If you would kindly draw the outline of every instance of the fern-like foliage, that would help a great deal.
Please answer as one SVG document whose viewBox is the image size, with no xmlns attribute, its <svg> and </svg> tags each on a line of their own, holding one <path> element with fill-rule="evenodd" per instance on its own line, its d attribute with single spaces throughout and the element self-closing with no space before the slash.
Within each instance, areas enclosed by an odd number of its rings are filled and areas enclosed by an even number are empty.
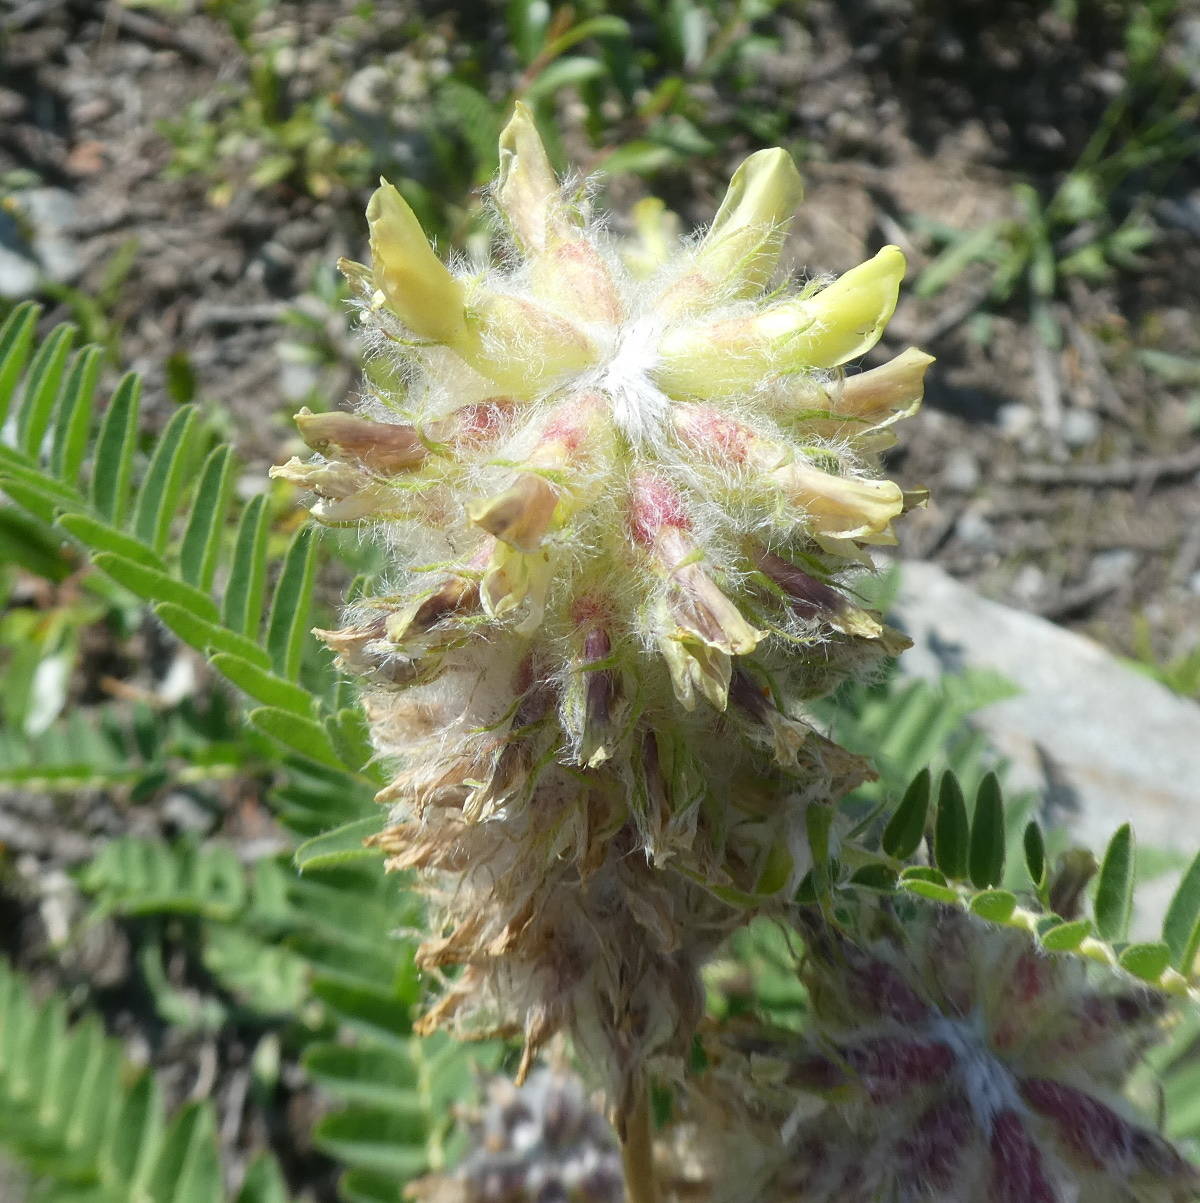
<svg viewBox="0 0 1200 1203">
<path fill-rule="evenodd" d="M 67 1002 L 62 997 L 36 998 L 20 975 L 0 959 L 0 1141 L 40 1179 L 39 1199 L 58 1203 L 200 1203 L 285 1203 L 289 1197 L 277 1165 L 265 1154 L 252 1164 L 236 1196 L 226 1191 L 217 1147 L 215 1118 L 210 1104 L 194 1103 L 181 1108 L 168 1122 L 159 1086 L 151 1074 L 137 1072 L 124 1062 L 120 1044 L 106 1037 L 95 1016 L 71 1024 Z"/>
<path fill-rule="evenodd" d="M 33 339 L 39 308 L 30 301 L 14 308 L 0 332 L 0 426 L 8 420 L 12 441 L 0 445 L 0 489 L 33 517 L 66 533 L 87 551 L 93 564 L 119 585 L 151 605 L 159 619 L 183 641 L 206 654 L 215 668 L 256 704 L 247 715 L 251 725 L 306 759 L 355 775 L 362 769 L 367 751 L 356 709 L 339 705 L 336 693 L 321 698 L 299 681 L 307 635 L 316 560 L 314 528 L 303 525 L 280 557 L 273 552 L 266 499 L 260 494 L 238 509 L 233 493 L 237 465 L 228 446 L 205 447 L 195 407 L 178 408 L 147 455 L 139 455 L 139 377 L 130 373 L 119 383 L 102 415 L 96 414 L 101 351 L 87 346 L 72 355 L 75 328 L 61 325 L 35 347 Z M 231 547 L 224 536 L 236 513 L 236 532 Z"/>
</svg>

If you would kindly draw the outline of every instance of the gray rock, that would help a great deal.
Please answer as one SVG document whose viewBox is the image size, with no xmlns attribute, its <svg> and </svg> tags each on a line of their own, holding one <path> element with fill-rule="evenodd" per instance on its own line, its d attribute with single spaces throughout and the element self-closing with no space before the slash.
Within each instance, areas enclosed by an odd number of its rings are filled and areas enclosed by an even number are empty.
<svg viewBox="0 0 1200 1203">
<path fill-rule="evenodd" d="M 13 212 L 0 214 L 0 296 L 15 298 L 28 296 L 35 292 L 42 277 L 61 283 L 75 280 L 83 269 L 71 230 L 77 214 L 77 202 L 70 192 L 58 188 L 44 187 L 21 190 L 13 195 Z"/>
<path fill-rule="evenodd" d="M 1078 450 L 1091 445 L 1098 439 L 1101 431 L 1100 418 L 1092 411 L 1083 409 L 1071 408 L 1064 413 L 1060 429 L 1061 437 L 1069 449 Z"/>
<path fill-rule="evenodd" d="M 901 565 L 901 585 L 895 609 L 896 621 L 914 640 L 914 647 L 900 658 L 901 670 L 924 677 L 940 676 L 950 664 L 999 671 L 1022 691 L 1019 696 L 980 710 L 976 722 L 1011 765 L 1007 779 L 1014 788 L 1036 790 L 1048 822 L 1064 825 L 1075 840 L 1100 854 L 1119 825 L 1132 820 L 1139 844 L 1189 858 L 1200 848 L 1200 707 L 1124 664 L 1094 642 L 1031 614 L 985 599 L 929 563 L 908 560 Z M 1140 885 L 1135 933 L 1141 938 L 1153 938 L 1179 875 L 1174 871 Z"/>
</svg>

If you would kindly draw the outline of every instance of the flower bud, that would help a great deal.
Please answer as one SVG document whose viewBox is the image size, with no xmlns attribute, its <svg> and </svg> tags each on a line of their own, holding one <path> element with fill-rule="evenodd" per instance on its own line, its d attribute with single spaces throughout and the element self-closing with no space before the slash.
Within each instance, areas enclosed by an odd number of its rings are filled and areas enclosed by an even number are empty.
<svg viewBox="0 0 1200 1203">
<path fill-rule="evenodd" d="M 317 414 L 305 408 L 294 417 L 302 438 L 311 449 L 331 460 L 349 459 L 372 471 L 385 475 L 394 475 L 420 464 L 429 452 L 412 425 L 401 423 L 382 423 L 335 411 Z"/>
<path fill-rule="evenodd" d="M 287 463 L 271 467 L 268 475 L 274 479 L 283 479 L 315 493 L 319 500 L 310 507 L 310 513 L 325 525 L 338 525 L 352 523 L 367 517 L 396 516 L 403 512 L 396 493 L 359 468 L 342 462 L 305 463 L 293 456 Z"/>
<path fill-rule="evenodd" d="M 551 166 L 531 111 L 524 103 L 517 101 L 511 118 L 499 137 L 499 175 L 495 191 L 497 204 L 522 250 L 536 253 L 579 232 L 577 225 L 570 221 L 561 200 L 559 184 Z"/>
<path fill-rule="evenodd" d="M 464 313 L 464 287 L 435 254 L 410 207 L 394 186 L 382 180 L 367 208 L 374 283 L 390 309 L 418 336 L 456 348 L 470 341 Z"/>
<path fill-rule="evenodd" d="M 783 301 L 756 314 L 676 327 L 663 337 L 654 376 L 660 388 L 672 397 L 700 396 L 717 399 L 755 391 L 769 378 L 809 369 L 833 368 L 863 355 L 874 346 L 896 307 L 899 285 L 905 270 L 905 258 L 899 249 L 891 245 L 809 297 Z"/>
<path fill-rule="evenodd" d="M 685 311 L 705 302 L 753 295 L 766 285 L 775 271 L 791 220 L 803 197 L 803 183 L 791 155 L 781 148 L 763 149 L 749 156 L 734 172 L 725 197 L 705 237 L 696 251 L 693 269 L 667 291 L 662 303 L 668 312 Z"/>
<path fill-rule="evenodd" d="M 680 237 L 680 223 L 678 215 L 667 208 L 662 200 L 656 197 L 645 197 L 634 205 L 631 213 L 636 241 L 627 242 L 622 250 L 622 261 L 630 273 L 638 280 L 649 278 L 668 262 Z"/>
<path fill-rule="evenodd" d="M 915 348 L 909 348 L 879 367 L 845 378 L 837 390 L 832 390 L 831 408 L 835 414 L 875 422 L 912 415 L 919 406 L 923 397 L 925 372 L 935 358 Z"/>
</svg>

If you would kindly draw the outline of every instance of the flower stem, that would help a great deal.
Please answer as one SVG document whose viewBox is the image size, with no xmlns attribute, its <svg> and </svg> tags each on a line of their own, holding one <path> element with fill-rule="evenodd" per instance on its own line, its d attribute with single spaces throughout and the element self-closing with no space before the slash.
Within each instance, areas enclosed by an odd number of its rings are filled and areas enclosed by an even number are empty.
<svg viewBox="0 0 1200 1203">
<path fill-rule="evenodd" d="M 648 1088 L 640 1090 L 639 1100 L 632 1113 L 627 1116 L 621 1142 L 626 1191 L 627 1203 L 659 1203 L 659 1194 L 654 1172 L 652 1127 Z"/>
</svg>

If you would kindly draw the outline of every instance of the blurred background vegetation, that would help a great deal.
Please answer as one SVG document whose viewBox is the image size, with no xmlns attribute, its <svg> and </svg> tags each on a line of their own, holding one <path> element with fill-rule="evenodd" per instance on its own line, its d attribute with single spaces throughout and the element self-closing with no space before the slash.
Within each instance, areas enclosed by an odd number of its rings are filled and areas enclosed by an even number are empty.
<svg viewBox="0 0 1200 1203">
<path fill-rule="evenodd" d="M 294 491 L 265 484 L 266 467 L 301 449 L 289 415 L 343 404 L 362 368 L 335 259 L 364 256 L 366 200 L 381 173 L 399 186 L 441 249 L 482 259 L 493 236 L 485 202 L 500 128 L 517 98 L 531 105 L 558 167 L 597 177 L 597 203 L 622 238 L 654 237 L 665 211 L 686 230 L 710 216 L 735 163 L 760 145 L 784 145 L 798 160 L 810 193 L 785 254 L 798 270 L 844 270 L 887 241 L 909 254 L 910 285 L 880 356 L 915 342 L 938 356 L 925 407 L 888 467 L 907 486 L 930 485 L 937 503 L 908 523 L 904 554 L 933 559 L 988 594 L 1085 630 L 1186 696 L 1200 696 L 1200 112 L 1200 6 L 1187 0 L 601 0 L 451 3 L 369 0 L 9 0 L 0 14 L 0 322 L 7 318 L 0 400 L 16 399 L 2 442 L 26 456 L 47 445 L 54 487 L 4 457 L 0 542 L 0 947 L 20 973 L 0 972 L 0 1140 L 21 1154 L 0 1199 L 57 1198 L 178 1200 L 398 1200 L 400 1182 L 450 1155 L 450 1104 L 509 1049 L 457 1049 L 410 1037 L 422 990 L 400 929 L 414 921 L 412 898 L 348 837 L 321 837 L 339 824 L 376 822 L 354 697 L 305 634 L 378 564 L 353 537 L 310 537 Z M 1004 691 L 996 680 L 952 677 L 935 686 L 882 682 L 846 692 L 827 712 L 850 744 L 879 755 L 882 779 L 868 801 L 895 796 L 922 765 L 956 767 L 970 794 L 993 759 L 962 720 Z M 1196 1031 L 1181 1034 L 1167 1098 L 1180 1134 L 1200 1129 L 1200 1070 L 1185 1054 Z M 742 942 L 739 991 L 780 991 L 779 953 L 768 931 Z M 151 571 L 219 600 L 166 592 Z"/>
</svg>

